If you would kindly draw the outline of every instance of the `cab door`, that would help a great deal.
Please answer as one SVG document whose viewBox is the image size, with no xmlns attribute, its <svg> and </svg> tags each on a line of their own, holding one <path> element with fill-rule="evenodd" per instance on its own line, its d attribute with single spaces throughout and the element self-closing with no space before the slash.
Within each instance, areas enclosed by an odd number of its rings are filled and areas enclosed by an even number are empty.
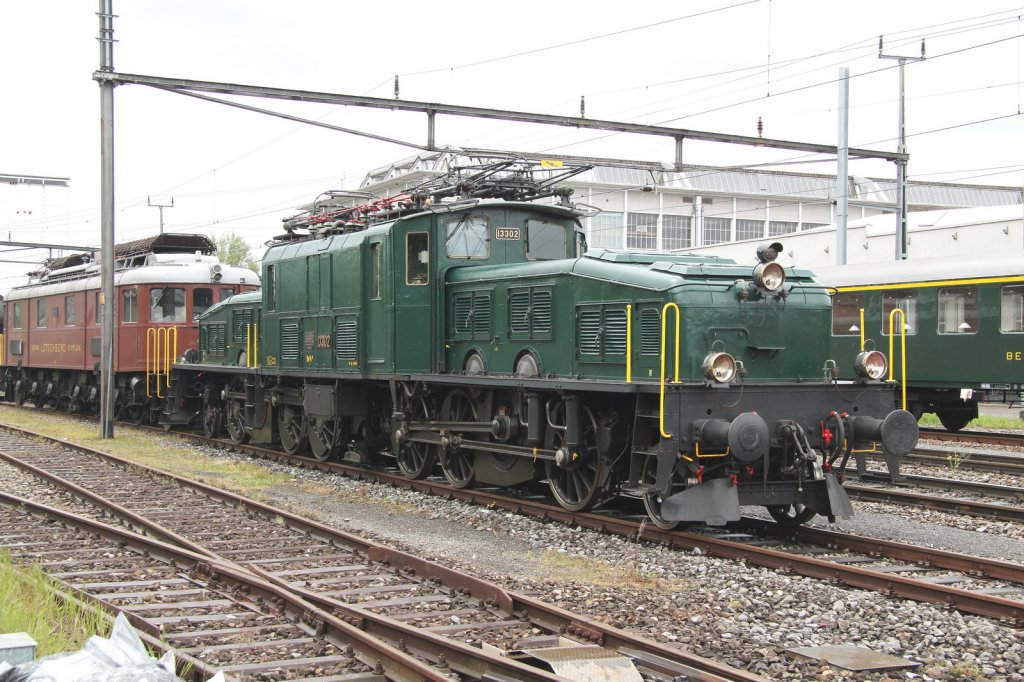
<svg viewBox="0 0 1024 682">
<path fill-rule="evenodd" d="M 368 240 L 365 253 L 366 263 L 364 270 L 367 279 L 363 289 L 366 293 L 364 311 L 364 353 L 366 360 L 366 371 L 370 373 L 383 373 L 392 371 L 394 366 L 391 354 L 392 341 L 391 322 L 392 306 L 387 304 L 392 294 L 394 279 L 385 275 L 391 270 L 391 253 L 388 236 L 382 235 Z"/>
<path fill-rule="evenodd" d="M 401 373 L 429 372 L 433 355 L 434 322 L 433 291 L 437 284 L 434 280 L 431 231 L 428 222 L 413 222 L 394 231 L 395 269 L 394 267 L 395 299 L 394 330 L 395 370 Z"/>
</svg>

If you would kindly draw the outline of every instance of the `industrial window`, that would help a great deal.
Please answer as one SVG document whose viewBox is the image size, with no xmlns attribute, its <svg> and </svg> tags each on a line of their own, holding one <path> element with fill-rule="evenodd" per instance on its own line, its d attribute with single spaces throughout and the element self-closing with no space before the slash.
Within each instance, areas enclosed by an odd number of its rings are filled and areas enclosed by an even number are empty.
<svg viewBox="0 0 1024 682">
<path fill-rule="evenodd" d="M 371 283 L 371 299 L 382 299 L 382 254 L 380 242 L 373 242 L 370 247 L 370 255 L 371 265 L 370 269 Z"/>
<path fill-rule="evenodd" d="M 828 223 L 803 222 L 801 222 L 801 230 L 809 230 L 817 228 L 826 226 Z"/>
<path fill-rule="evenodd" d="M 940 288 L 938 292 L 938 318 L 937 331 L 941 334 L 977 334 L 979 325 L 979 292 L 976 286 Z"/>
<path fill-rule="evenodd" d="M 75 304 L 75 295 L 70 295 L 65 297 L 64 302 L 64 315 L 65 325 L 72 326 L 77 324 L 77 318 Z"/>
<path fill-rule="evenodd" d="M 193 310 L 193 319 L 198 319 L 199 316 L 213 305 L 213 290 L 208 288 L 197 288 L 193 290 L 192 302 Z"/>
<path fill-rule="evenodd" d="M 859 336 L 861 332 L 860 323 L 860 311 L 864 306 L 864 299 L 862 294 L 857 292 L 836 293 L 833 299 L 832 314 L 832 336 Z"/>
<path fill-rule="evenodd" d="M 730 241 L 731 219 L 727 218 L 713 217 L 703 217 L 703 245 L 710 245 L 722 243 Z"/>
<path fill-rule="evenodd" d="M 904 312 L 907 336 L 916 334 L 918 325 L 918 291 L 906 290 L 883 291 L 882 306 L 882 335 L 889 335 L 889 319 L 893 310 L 898 308 Z M 896 325 L 900 324 L 900 315 L 893 316 Z M 897 334 L 901 328 L 897 326 Z"/>
<path fill-rule="evenodd" d="M 37 302 L 37 327 L 44 328 L 47 326 L 47 299 L 39 299 Z"/>
<path fill-rule="evenodd" d="M 771 237 L 780 236 L 793 233 L 797 231 L 798 223 L 796 222 L 782 221 L 769 221 L 769 236 Z"/>
<path fill-rule="evenodd" d="M 186 297 L 184 288 L 164 286 L 165 287 L 150 289 L 150 302 L 151 306 L 150 321 L 154 323 L 173 323 L 186 321 Z"/>
<path fill-rule="evenodd" d="M 627 217 L 627 248 L 653 250 L 657 248 L 657 215 L 653 214 L 628 212 Z"/>
<path fill-rule="evenodd" d="M 276 265 L 269 265 L 267 269 L 267 282 L 268 292 L 267 296 L 268 304 L 268 311 L 276 311 Z"/>
<path fill-rule="evenodd" d="M 535 220 L 527 220 L 527 229 L 526 257 L 531 260 L 554 260 L 566 258 L 566 232 L 565 227 Z"/>
<path fill-rule="evenodd" d="M 736 219 L 736 240 L 759 239 L 764 238 L 764 221 L 759 220 L 741 219 Z"/>
<path fill-rule="evenodd" d="M 133 288 L 131 289 L 126 289 L 122 291 L 122 305 L 121 309 L 122 315 L 122 323 L 133 323 L 137 322 L 137 290 Z"/>
<path fill-rule="evenodd" d="M 465 215 L 458 220 L 450 220 L 446 226 L 446 251 L 449 258 L 458 259 L 485 259 L 489 257 L 489 226 L 487 218 L 479 216 L 475 217 Z"/>
<path fill-rule="evenodd" d="M 691 247 L 691 216 L 669 215 L 662 215 L 662 250 L 674 250 L 683 249 Z"/>
<path fill-rule="evenodd" d="M 1024 285 L 1003 286 L 1001 296 L 1000 331 L 1006 333 L 1024 333 Z"/>
<path fill-rule="evenodd" d="M 13 309 L 12 318 L 13 316 L 12 325 L 14 329 L 22 329 L 24 325 L 23 314 L 23 306 L 22 302 L 15 302 L 13 305 Z"/>
<path fill-rule="evenodd" d="M 591 218 L 591 225 L 588 243 L 592 248 L 606 248 L 621 249 L 623 243 L 622 239 L 623 233 L 623 214 L 616 212 L 603 212 Z"/>
<path fill-rule="evenodd" d="M 406 235 L 406 284 L 416 286 L 427 285 L 429 281 L 429 243 L 428 232 L 411 232 Z"/>
</svg>

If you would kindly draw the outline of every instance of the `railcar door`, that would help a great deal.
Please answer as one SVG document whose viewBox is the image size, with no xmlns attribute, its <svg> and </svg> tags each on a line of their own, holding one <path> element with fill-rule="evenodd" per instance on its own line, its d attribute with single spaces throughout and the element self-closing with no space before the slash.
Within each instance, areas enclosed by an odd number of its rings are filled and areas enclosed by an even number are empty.
<svg viewBox="0 0 1024 682">
<path fill-rule="evenodd" d="M 393 368 L 391 353 L 392 342 L 390 313 L 394 310 L 388 303 L 393 289 L 393 278 L 386 275 L 391 269 L 391 256 L 387 237 L 382 236 L 370 239 L 366 253 L 367 263 L 364 272 L 367 279 L 364 288 L 366 295 L 365 307 L 364 350 L 367 363 L 366 371 L 370 373 L 381 373 L 390 372 Z"/>
<path fill-rule="evenodd" d="M 395 340 L 395 371 L 402 373 L 428 372 L 431 366 L 434 332 L 433 296 L 434 280 L 431 233 L 428 221 L 412 221 L 408 224 L 399 223 L 400 227 L 394 234 L 395 266 L 394 270 L 395 294 L 394 336 Z"/>
</svg>

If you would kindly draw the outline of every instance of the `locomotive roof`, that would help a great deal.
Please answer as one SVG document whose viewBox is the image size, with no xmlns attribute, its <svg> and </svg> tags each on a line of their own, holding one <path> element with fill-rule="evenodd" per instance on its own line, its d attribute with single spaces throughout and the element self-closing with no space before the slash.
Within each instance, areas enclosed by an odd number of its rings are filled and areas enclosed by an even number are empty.
<svg viewBox="0 0 1024 682">
<path fill-rule="evenodd" d="M 192 253 L 199 251 L 204 255 L 213 255 L 216 251 L 216 244 L 205 235 L 197 234 L 180 234 L 164 233 L 155 236 L 115 245 L 114 250 L 115 259 L 122 259 L 152 253 Z M 93 261 L 93 252 L 83 252 L 46 260 L 46 268 L 51 271 L 85 264 Z"/>
<path fill-rule="evenodd" d="M 815 278 L 828 286 L 840 288 L 851 287 L 881 287 L 889 285 L 935 285 L 941 283 L 974 283 L 973 280 L 986 279 L 1014 278 L 1018 281 L 1024 281 L 1024 251 L 1018 250 L 1011 253 L 992 254 L 983 258 L 948 257 L 822 267 L 814 269 Z"/>
</svg>

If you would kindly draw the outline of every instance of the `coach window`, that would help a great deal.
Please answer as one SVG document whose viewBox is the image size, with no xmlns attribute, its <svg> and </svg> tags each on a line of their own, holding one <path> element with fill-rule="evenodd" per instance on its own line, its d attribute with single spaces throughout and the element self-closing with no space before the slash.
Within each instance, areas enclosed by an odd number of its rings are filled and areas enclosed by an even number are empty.
<svg viewBox="0 0 1024 682">
<path fill-rule="evenodd" d="M 406 235 L 406 285 L 425 285 L 429 283 L 429 241 L 427 232 L 412 232 Z"/>
<path fill-rule="evenodd" d="M 65 296 L 64 303 L 64 324 L 68 326 L 72 326 L 77 324 L 77 318 L 75 304 L 75 295 Z"/>
<path fill-rule="evenodd" d="M 193 319 L 197 319 L 204 312 L 212 306 L 213 302 L 213 290 L 208 288 L 197 288 L 193 290 L 192 302 L 193 310 L 192 308 Z"/>
<path fill-rule="evenodd" d="M 836 293 L 833 299 L 832 336 L 859 336 L 861 332 L 860 325 L 860 311 L 864 306 L 863 294 L 858 292 Z"/>
<path fill-rule="evenodd" d="M 267 296 L 268 304 L 268 311 L 276 311 L 276 265 L 269 265 L 267 269 L 267 282 L 268 292 Z"/>
<path fill-rule="evenodd" d="M 44 328 L 47 326 L 47 299 L 39 299 L 37 302 L 37 327 Z"/>
<path fill-rule="evenodd" d="M 979 325 L 979 292 L 976 286 L 940 288 L 938 292 L 938 334 L 977 334 Z"/>
<path fill-rule="evenodd" d="M 22 302 L 16 302 L 13 304 L 12 323 L 13 328 L 18 329 L 22 329 L 24 324 L 23 317 L 23 306 Z"/>
<path fill-rule="evenodd" d="M 489 249 L 490 245 L 488 221 L 484 216 L 471 217 L 465 215 L 458 220 L 448 221 L 446 228 L 446 251 L 449 258 L 456 259 L 485 259 L 489 257 Z"/>
<path fill-rule="evenodd" d="M 917 331 L 918 321 L 917 317 L 918 305 L 918 292 L 911 290 L 895 290 L 883 292 L 882 303 L 882 335 L 889 335 L 890 313 L 897 308 L 904 311 L 907 335 L 914 335 Z M 896 326 L 900 324 L 899 315 L 893 316 Z M 897 326 L 896 331 L 900 334 L 900 327 Z"/>
<path fill-rule="evenodd" d="M 566 255 L 566 229 L 562 226 L 534 220 L 528 220 L 527 226 L 526 257 L 531 260 L 551 260 L 564 259 Z"/>
<path fill-rule="evenodd" d="M 1003 286 L 1001 296 L 1001 314 L 1000 331 L 1006 333 L 1024 333 L 1024 285 Z"/>
<path fill-rule="evenodd" d="M 185 288 L 164 286 L 160 288 L 155 288 L 150 291 L 150 300 L 151 304 L 150 321 L 167 323 L 186 322 L 185 299 Z"/>
<path fill-rule="evenodd" d="M 126 289 L 122 291 L 122 323 L 137 323 L 137 290 L 133 288 L 131 289 Z"/>
</svg>

